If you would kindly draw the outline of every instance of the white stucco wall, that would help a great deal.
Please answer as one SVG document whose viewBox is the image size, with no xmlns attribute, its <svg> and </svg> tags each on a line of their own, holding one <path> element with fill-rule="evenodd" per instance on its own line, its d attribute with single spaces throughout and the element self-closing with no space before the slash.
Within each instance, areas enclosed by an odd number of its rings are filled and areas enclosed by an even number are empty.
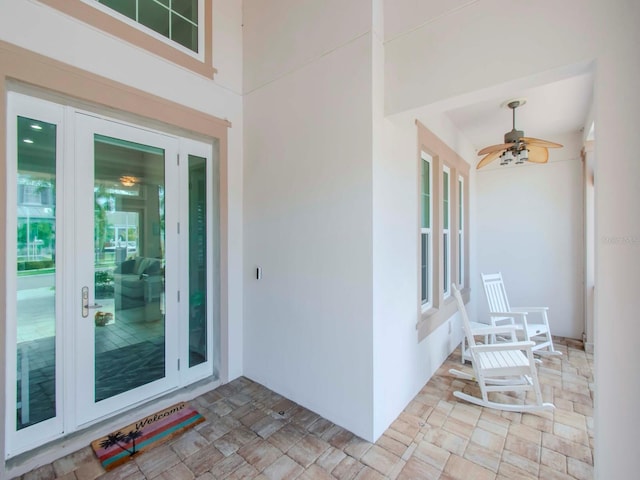
<svg viewBox="0 0 640 480">
<path fill-rule="evenodd" d="M 413 120 L 393 122 L 384 118 L 384 54 L 381 2 L 354 0 L 346 2 L 296 3 L 280 1 L 267 7 L 259 1 L 245 2 L 245 277 L 245 374 L 371 441 L 379 437 L 441 364 L 462 337 L 457 314 L 422 342 L 418 342 L 417 322 L 418 214 L 416 127 Z M 435 115 L 428 121 L 441 136 L 466 156 L 473 155 L 446 117 Z M 255 280 L 255 267 L 262 267 L 263 279 Z"/>
<path fill-rule="evenodd" d="M 282 0 L 274 2 L 246 1 L 244 6 L 245 44 L 245 227 L 245 324 L 244 367 L 247 376 L 365 438 L 371 438 L 372 396 L 372 230 L 371 10 L 366 1 L 335 2 L 294 2 Z M 263 278 L 256 281 L 255 268 L 262 267 Z"/>
<path fill-rule="evenodd" d="M 476 236 L 478 251 L 483 253 L 478 259 L 478 271 L 473 277 L 475 291 L 478 295 L 477 315 L 483 321 L 488 321 L 488 308 L 479 274 L 502 271 L 511 306 L 546 306 L 550 308 L 549 317 L 552 334 L 580 339 L 584 328 L 583 269 L 584 258 L 582 188 L 581 135 L 577 133 L 552 139 L 564 145 L 562 149 L 554 150 L 552 161 L 544 165 L 507 166 L 491 165 L 477 172 L 477 194 L 475 198 L 478 215 Z"/>
<path fill-rule="evenodd" d="M 628 1 L 594 2 L 593 12 L 602 21 L 597 31 L 598 50 L 595 103 L 596 142 L 595 147 L 596 168 L 595 179 L 596 256 L 595 371 L 596 378 L 595 431 L 595 457 L 596 479 L 633 478 L 640 470 L 640 445 L 637 441 L 637 428 L 640 423 L 640 413 L 637 400 L 640 396 L 640 380 L 635 365 L 637 340 L 640 336 L 640 324 L 637 320 L 637 313 L 640 309 L 640 298 L 637 293 L 637 280 L 640 269 L 640 219 L 637 214 L 637 207 L 640 203 L 640 189 L 638 185 L 640 170 L 636 149 L 637 131 L 634 125 L 640 106 L 640 97 L 637 93 L 637 85 L 640 78 L 640 58 L 637 54 L 640 43 L 640 30 L 635 27 L 640 19 L 640 3 Z"/>
<path fill-rule="evenodd" d="M 418 227 L 419 209 L 417 133 L 415 122 L 408 119 L 385 119 L 383 123 L 383 149 L 379 157 L 374 155 L 374 217 L 373 231 L 374 248 L 374 439 L 382 434 L 431 377 L 462 339 L 461 321 L 457 313 L 420 342 L 416 326 L 418 322 L 419 287 L 418 268 L 420 264 Z M 464 143 L 447 117 L 435 114 L 429 117 L 427 126 L 449 144 Z M 458 153 L 467 158 L 473 153 L 467 143 L 466 148 L 460 148 Z M 474 239 L 471 226 L 468 231 Z M 474 183 L 471 173 L 470 186 Z"/>
</svg>

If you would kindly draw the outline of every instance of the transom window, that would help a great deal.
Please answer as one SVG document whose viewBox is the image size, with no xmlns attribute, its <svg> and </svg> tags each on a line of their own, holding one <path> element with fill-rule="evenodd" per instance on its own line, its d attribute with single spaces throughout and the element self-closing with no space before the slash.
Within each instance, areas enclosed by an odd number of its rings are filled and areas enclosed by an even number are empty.
<svg viewBox="0 0 640 480">
<path fill-rule="evenodd" d="M 194 52 L 199 52 L 199 11 L 202 1 L 198 0 L 91 0 L 105 6 L 171 40 L 185 47 Z"/>
<path fill-rule="evenodd" d="M 212 41 L 212 0 L 38 0 L 39 2 L 136 46 L 208 78 L 212 78 L 216 71 L 213 67 Z"/>
</svg>

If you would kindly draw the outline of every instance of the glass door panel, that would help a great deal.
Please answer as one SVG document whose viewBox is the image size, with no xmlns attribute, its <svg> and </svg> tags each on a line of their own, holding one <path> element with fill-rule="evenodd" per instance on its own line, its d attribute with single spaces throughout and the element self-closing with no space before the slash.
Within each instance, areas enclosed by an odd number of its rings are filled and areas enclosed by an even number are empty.
<svg viewBox="0 0 640 480">
<path fill-rule="evenodd" d="M 219 346 L 220 302 L 219 277 L 219 253 L 218 182 L 218 158 L 211 144 L 193 140 L 181 139 L 180 183 L 183 194 L 180 209 L 184 234 L 180 238 L 181 245 L 179 261 L 181 265 L 182 290 L 187 292 L 188 301 L 180 302 L 179 316 L 185 320 L 179 326 L 181 338 L 180 351 L 185 367 L 180 370 L 181 382 L 185 384 L 209 377 L 219 378 L 219 366 L 220 350 Z"/>
<path fill-rule="evenodd" d="M 7 231 L 12 233 L 6 240 L 6 259 L 10 269 L 6 277 L 6 304 L 1 307 L 5 309 L 6 327 L 6 355 L 2 364 L 6 367 L 6 383 L 3 387 L 6 403 L 5 417 L 6 421 L 6 455 L 10 457 L 37 444 L 54 438 L 62 433 L 63 389 L 63 365 L 62 356 L 64 288 L 62 280 L 70 271 L 60 260 L 60 239 L 64 239 L 63 227 L 64 208 L 59 208 L 63 181 L 62 168 L 62 108 L 52 103 L 34 100 L 26 96 L 12 92 L 8 95 L 7 140 L 7 182 L 3 191 L 7 205 Z"/>
<path fill-rule="evenodd" d="M 208 263 L 207 250 L 207 159 L 189 154 L 188 159 L 189 183 L 189 306 L 189 368 L 206 362 L 208 357 L 207 296 L 207 267 Z"/>
<path fill-rule="evenodd" d="M 176 190 L 178 176 L 176 163 L 178 142 L 174 138 L 116 122 L 77 113 L 76 151 L 83 160 L 77 164 L 78 196 L 76 240 L 80 260 L 77 272 L 77 290 L 86 292 L 77 324 L 77 337 L 82 343 L 77 346 L 77 375 L 80 380 L 78 392 L 78 424 L 81 425 L 178 386 L 178 352 L 177 319 L 175 301 L 166 303 L 167 291 L 177 292 L 177 278 L 170 278 L 175 264 L 174 254 L 167 255 L 168 246 L 177 245 L 177 228 L 168 233 L 166 224 L 177 225 L 177 208 L 167 204 L 167 191 Z"/>
<path fill-rule="evenodd" d="M 31 118 L 17 116 L 17 123 L 17 237 L 17 293 L 16 297 L 17 321 L 16 419 L 17 431 L 56 416 L 56 260 L 55 243 L 56 221 L 56 125 Z"/>
<path fill-rule="evenodd" d="M 96 308 L 93 314 L 95 325 L 95 401 L 97 402 L 165 377 L 165 322 L 161 300 L 164 296 L 164 226 L 165 158 L 163 149 L 106 136 L 94 134 L 94 294 Z"/>
</svg>

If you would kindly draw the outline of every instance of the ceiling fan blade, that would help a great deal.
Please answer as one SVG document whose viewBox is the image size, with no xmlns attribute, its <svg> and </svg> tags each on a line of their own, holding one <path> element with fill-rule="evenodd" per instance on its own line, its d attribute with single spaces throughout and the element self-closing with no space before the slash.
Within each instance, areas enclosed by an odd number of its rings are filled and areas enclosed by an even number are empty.
<svg viewBox="0 0 640 480">
<path fill-rule="evenodd" d="M 484 148 L 478 152 L 478 155 L 483 155 L 497 151 L 501 151 L 506 149 L 516 144 L 512 143 L 504 143 L 506 144 L 501 144 L 489 146 Z"/>
<path fill-rule="evenodd" d="M 521 140 L 525 142 L 525 144 L 538 147 L 553 148 L 560 148 L 564 146 L 561 144 L 548 141 L 534 138 L 530 137 L 522 137 Z"/>
<path fill-rule="evenodd" d="M 479 162 L 476 168 L 477 169 L 479 169 L 487 165 L 493 161 L 501 155 L 504 150 L 504 149 L 496 151 L 495 151 L 488 154 Z"/>
<path fill-rule="evenodd" d="M 538 146 L 534 146 L 529 144 L 528 147 L 529 152 L 528 155 L 528 161 L 534 163 L 545 163 L 548 161 L 549 153 L 547 148 Z"/>
</svg>

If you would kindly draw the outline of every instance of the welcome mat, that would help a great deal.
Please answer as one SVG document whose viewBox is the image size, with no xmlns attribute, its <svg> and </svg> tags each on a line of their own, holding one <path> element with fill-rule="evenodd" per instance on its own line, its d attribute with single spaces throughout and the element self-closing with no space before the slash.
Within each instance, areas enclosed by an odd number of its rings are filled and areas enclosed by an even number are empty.
<svg viewBox="0 0 640 480">
<path fill-rule="evenodd" d="M 187 403 L 183 402 L 144 418 L 115 432 L 91 442 L 91 446 L 106 471 L 110 470 L 128 461 L 133 456 L 150 449 L 195 426 L 206 419 Z"/>
</svg>

